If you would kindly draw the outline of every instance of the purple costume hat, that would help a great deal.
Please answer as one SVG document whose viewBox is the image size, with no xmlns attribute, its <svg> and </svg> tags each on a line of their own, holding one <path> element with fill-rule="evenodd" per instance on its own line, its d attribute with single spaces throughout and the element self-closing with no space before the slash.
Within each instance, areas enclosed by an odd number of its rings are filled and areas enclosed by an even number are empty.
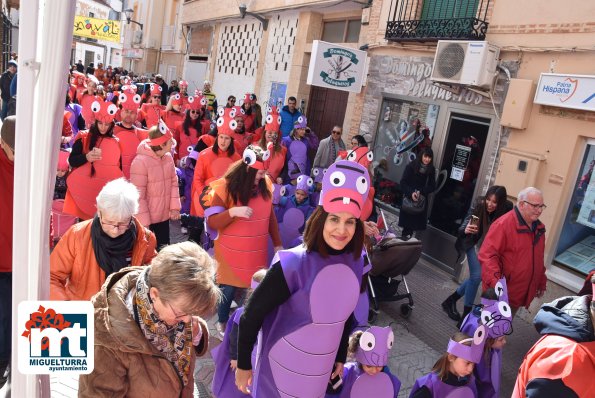
<svg viewBox="0 0 595 398">
<path fill-rule="evenodd" d="M 329 167 L 323 177 L 319 203 L 327 213 L 347 212 L 351 213 L 354 217 L 359 218 L 363 207 L 367 199 L 370 186 L 368 170 L 358 163 L 342 160 L 334 163 Z"/>
<path fill-rule="evenodd" d="M 301 175 L 297 178 L 295 190 L 301 190 L 307 193 L 308 193 L 312 190 L 314 183 L 313 179 L 309 177 L 306 175 Z"/>
<path fill-rule="evenodd" d="M 307 126 L 307 119 L 306 117 L 302 115 L 301 117 L 300 115 L 294 124 L 294 128 L 306 128 Z"/>
<path fill-rule="evenodd" d="M 385 367 L 388 363 L 388 353 L 390 349 L 392 349 L 394 342 L 394 333 L 390 327 L 384 327 L 372 326 L 361 334 L 359 344 L 355 355 L 357 362 L 369 366 L 380 366 Z"/>
<path fill-rule="evenodd" d="M 487 333 L 485 325 L 480 325 L 475 331 L 473 337 L 457 342 L 451 339 L 448 345 L 447 352 L 457 357 L 460 357 L 476 364 L 480 362 L 482 356 L 485 343 L 487 339 Z M 463 343 L 471 342 L 470 346 Z"/>
<path fill-rule="evenodd" d="M 486 326 L 488 335 L 491 338 L 496 338 L 513 333 L 512 332 L 512 313 L 511 308 L 508 302 L 508 297 L 506 281 L 503 277 L 496 284 L 494 289 L 499 299 L 495 300 L 481 298 L 481 303 L 483 306 L 481 313 L 481 323 Z"/>
</svg>

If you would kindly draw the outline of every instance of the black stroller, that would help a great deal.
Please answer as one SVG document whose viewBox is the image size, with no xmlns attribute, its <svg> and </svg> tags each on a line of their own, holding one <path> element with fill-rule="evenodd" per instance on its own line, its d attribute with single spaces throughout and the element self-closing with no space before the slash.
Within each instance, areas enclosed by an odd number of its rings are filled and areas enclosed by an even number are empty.
<svg viewBox="0 0 595 398">
<path fill-rule="evenodd" d="M 386 236 L 368 252 L 372 267 L 368 275 L 368 294 L 370 302 L 368 320 L 371 324 L 376 320 L 379 310 L 379 301 L 398 301 L 407 299 L 406 303 L 401 304 L 400 311 L 404 318 L 408 318 L 411 314 L 414 304 L 412 296 L 408 288 L 405 276 L 410 272 L 417 263 L 422 253 L 422 242 L 414 238 L 404 241 L 394 237 Z M 405 292 L 398 292 L 402 281 Z M 387 226 L 383 214 L 380 215 Z"/>
</svg>

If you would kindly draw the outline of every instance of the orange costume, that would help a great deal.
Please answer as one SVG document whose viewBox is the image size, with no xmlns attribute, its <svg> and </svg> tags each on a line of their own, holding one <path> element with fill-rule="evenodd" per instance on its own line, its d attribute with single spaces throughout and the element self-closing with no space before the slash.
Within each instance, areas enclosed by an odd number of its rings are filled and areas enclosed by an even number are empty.
<svg viewBox="0 0 595 398">
<path fill-rule="evenodd" d="M 117 124 L 114 128 L 113 135 L 119 138 L 122 155 L 122 170 L 126 178 L 130 180 L 130 167 L 134 158 L 136 155 L 138 146 L 144 139 L 148 138 L 148 133 L 146 130 L 137 128 L 133 125 L 130 129 L 120 124 Z M 122 109 L 128 109 L 138 112 L 141 100 L 140 95 L 136 94 L 129 86 L 124 86 L 122 93 L 119 95 L 119 99 Z"/>
<path fill-rule="evenodd" d="M 164 117 L 165 111 L 165 106 L 161 106 L 160 102 L 157 104 L 146 103 L 141 106 L 141 111 L 144 116 L 145 122 L 147 129 L 149 129 L 154 126 L 158 124 L 160 119 Z M 150 84 L 150 96 L 159 96 L 161 99 L 161 93 L 162 89 L 159 85 L 155 84 Z"/>
</svg>

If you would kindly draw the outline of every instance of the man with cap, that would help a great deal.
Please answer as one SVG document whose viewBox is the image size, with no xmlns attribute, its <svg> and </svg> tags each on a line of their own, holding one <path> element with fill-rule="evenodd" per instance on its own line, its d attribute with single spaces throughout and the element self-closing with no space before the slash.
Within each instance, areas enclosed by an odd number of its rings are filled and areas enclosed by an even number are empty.
<svg viewBox="0 0 595 398">
<path fill-rule="evenodd" d="M 0 389 L 7 380 L 2 378 L 10 362 L 11 350 L 12 278 L 13 208 L 14 180 L 14 157 L 16 116 L 11 116 L 4 119 L 0 132 L 0 251 L 2 255 L 0 259 Z"/>
<path fill-rule="evenodd" d="M 0 96 L 2 100 L 2 107 L 0 117 L 3 121 L 6 116 L 8 108 L 8 103 L 11 98 L 10 92 L 10 88 L 11 82 L 13 78 L 17 71 L 18 63 L 14 60 L 10 60 L 8 63 L 8 67 L 6 71 L 1 75 L 0 80 Z"/>
</svg>

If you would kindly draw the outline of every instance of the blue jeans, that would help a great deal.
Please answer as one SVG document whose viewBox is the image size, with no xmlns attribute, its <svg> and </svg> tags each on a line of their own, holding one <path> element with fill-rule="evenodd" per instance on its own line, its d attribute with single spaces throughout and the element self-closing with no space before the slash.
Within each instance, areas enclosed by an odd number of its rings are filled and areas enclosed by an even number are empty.
<svg viewBox="0 0 595 398">
<path fill-rule="evenodd" d="M 221 291 L 223 296 L 217 310 L 218 322 L 222 323 L 226 323 L 229 319 L 231 305 L 237 293 L 242 297 L 235 302 L 240 306 L 243 304 L 244 291 L 247 290 L 242 288 L 223 284 L 220 284 L 219 287 Z"/>
<path fill-rule="evenodd" d="M 464 296 L 464 305 L 468 307 L 473 306 L 477 290 L 481 282 L 481 266 L 478 259 L 475 247 L 469 248 L 466 253 L 469 266 L 469 277 L 461 284 L 457 290 L 458 295 Z"/>
<path fill-rule="evenodd" d="M 11 331 L 12 319 L 12 272 L 0 272 L 0 361 L 9 361 L 11 354 L 11 337 L 12 329 Z M 0 378 L 3 376 L 0 373 Z"/>
</svg>

